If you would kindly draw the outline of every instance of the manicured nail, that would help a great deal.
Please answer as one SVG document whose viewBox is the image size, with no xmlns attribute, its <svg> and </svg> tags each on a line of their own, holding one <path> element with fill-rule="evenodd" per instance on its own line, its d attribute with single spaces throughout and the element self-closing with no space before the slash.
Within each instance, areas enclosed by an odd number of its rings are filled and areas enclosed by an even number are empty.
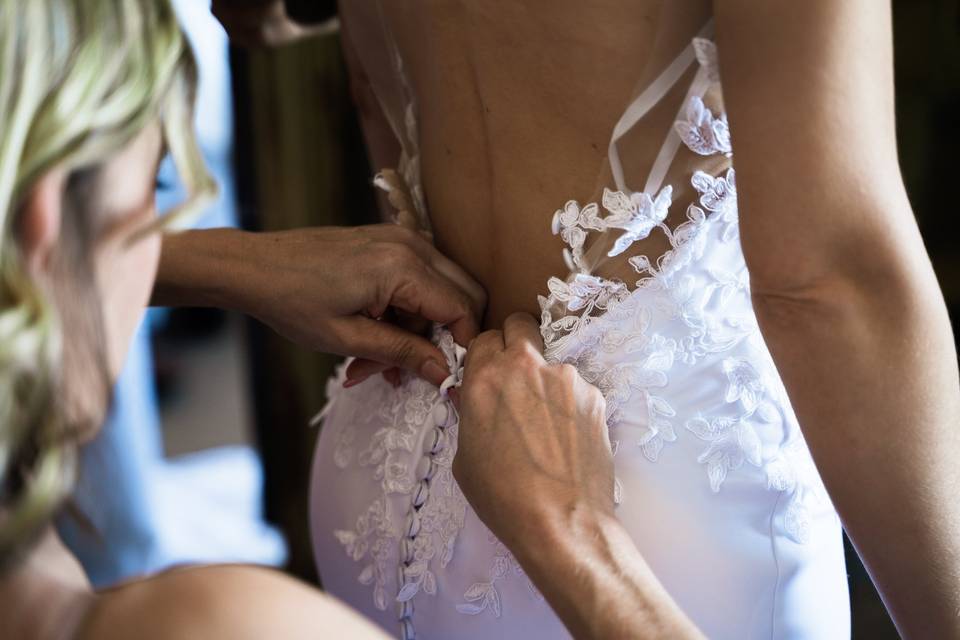
<svg viewBox="0 0 960 640">
<path fill-rule="evenodd" d="M 439 386 L 448 376 L 449 374 L 448 370 L 435 361 L 431 360 L 427 360 L 421 370 L 421 375 L 426 379 Z"/>
<path fill-rule="evenodd" d="M 350 388 L 359 384 L 365 381 L 369 376 L 364 376 L 359 378 L 353 379 L 349 379 L 345 380 L 343 384 L 343 388 Z"/>
</svg>

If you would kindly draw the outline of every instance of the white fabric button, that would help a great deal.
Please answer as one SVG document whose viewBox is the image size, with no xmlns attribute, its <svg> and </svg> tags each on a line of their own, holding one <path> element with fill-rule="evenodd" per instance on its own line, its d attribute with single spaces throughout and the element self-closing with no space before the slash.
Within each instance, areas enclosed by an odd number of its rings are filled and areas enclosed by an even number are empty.
<svg viewBox="0 0 960 640">
<path fill-rule="evenodd" d="M 408 563 L 412 562 L 414 558 L 414 551 L 412 542 L 409 538 L 403 537 L 400 542 L 400 558 L 401 562 Z"/>
<path fill-rule="evenodd" d="M 437 426 L 445 428 L 451 426 L 454 421 L 454 413 L 447 402 L 441 402 L 435 406 L 432 412 L 433 421 Z"/>
<path fill-rule="evenodd" d="M 436 471 L 436 464 L 430 456 L 423 456 L 417 464 L 416 473 L 416 477 L 422 480 L 430 480 L 434 475 Z"/>
<path fill-rule="evenodd" d="M 439 428 L 435 428 L 426 433 L 423 440 L 422 452 L 425 456 L 431 454 L 435 453 L 440 450 L 442 439 L 442 432 Z"/>
<path fill-rule="evenodd" d="M 556 235 L 560 233 L 562 225 L 560 219 L 561 214 L 561 210 L 557 210 L 552 218 L 551 223 L 551 230 L 554 235 Z"/>
<path fill-rule="evenodd" d="M 411 538 L 415 538 L 420 529 L 420 519 L 419 515 L 415 510 L 411 510 L 407 517 L 406 526 L 407 537 Z"/>
<path fill-rule="evenodd" d="M 396 602 L 397 619 L 402 621 L 413 618 L 414 608 L 413 599 L 402 602 Z"/>
<path fill-rule="evenodd" d="M 418 485 L 414 493 L 413 502 L 414 507 L 420 508 L 427 500 L 429 495 L 429 484 L 426 480 L 422 480 Z"/>
</svg>

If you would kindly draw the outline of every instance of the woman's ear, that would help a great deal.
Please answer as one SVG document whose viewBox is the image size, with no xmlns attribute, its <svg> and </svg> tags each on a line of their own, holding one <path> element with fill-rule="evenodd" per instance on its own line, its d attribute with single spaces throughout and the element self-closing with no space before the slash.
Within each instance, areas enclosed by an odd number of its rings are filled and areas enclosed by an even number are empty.
<svg viewBox="0 0 960 640">
<path fill-rule="evenodd" d="M 52 256 L 60 238 L 64 193 L 67 173 L 60 169 L 55 169 L 43 175 L 34 185 L 24 202 L 18 222 L 17 234 L 20 250 L 27 270 L 35 276 L 49 271 Z"/>
</svg>

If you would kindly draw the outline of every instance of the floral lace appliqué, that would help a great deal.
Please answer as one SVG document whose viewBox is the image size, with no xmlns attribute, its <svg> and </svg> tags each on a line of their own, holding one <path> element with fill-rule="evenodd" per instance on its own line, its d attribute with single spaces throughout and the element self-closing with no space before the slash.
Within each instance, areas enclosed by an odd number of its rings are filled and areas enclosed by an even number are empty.
<svg viewBox="0 0 960 640">
<path fill-rule="evenodd" d="M 677 133 L 686 146 L 692 151 L 700 155 L 707 156 L 713 155 L 718 153 L 730 156 L 732 151 L 729 128 L 725 113 L 716 119 L 713 114 L 704 104 L 701 98 L 694 96 L 689 101 L 685 119 L 676 121 L 674 126 Z"/>
<path fill-rule="evenodd" d="M 447 358 L 452 374 L 438 397 L 437 390 L 423 380 L 408 377 L 399 389 L 391 389 L 387 384 L 371 385 L 377 395 L 358 405 L 364 407 L 377 406 L 374 416 L 387 425 L 375 432 L 365 448 L 355 454 L 357 464 L 372 468 L 374 478 L 380 482 L 382 493 L 357 519 L 352 530 L 334 530 L 335 536 L 352 559 L 362 564 L 357 580 L 372 587 L 375 607 L 385 611 L 391 600 L 406 603 L 419 593 L 436 594 L 435 562 L 443 569 L 452 560 L 456 538 L 464 523 L 467 503 L 453 477 L 451 467 L 456 448 L 458 422 L 445 390 L 459 382 L 465 350 L 454 343 L 450 334 L 444 333 L 438 345 Z M 350 461 L 354 447 L 353 438 L 336 434 L 335 464 Z M 389 572 L 396 570 L 389 560 L 399 548 L 401 559 L 396 597 L 388 596 L 386 588 Z M 410 505 L 405 513 L 392 513 L 391 506 L 398 496 Z M 346 431 L 356 426 L 350 419 L 341 423 Z M 337 385 L 330 390 L 334 397 L 345 392 Z M 429 446 L 421 454 L 420 443 L 425 435 Z M 424 425 L 436 427 L 424 435 Z"/>
<path fill-rule="evenodd" d="M 512 574 L 526 578 L 525 572 L 507 547 L 494 536 L 490 534 L 489 539 L 494 549 L 494 555 L 487 581 L 473 583 L 465 592 L 463 597 L 465 602 L 456 606 L 458 612 L 470 615 L 477 615 L 489 610 L 495 617 L 500 618 L 502 614 L 502 600 L 495 584 Z M 527 579 L 528 588 L 542 600 L 542 597 L 531 582 Z"/>
</svg>

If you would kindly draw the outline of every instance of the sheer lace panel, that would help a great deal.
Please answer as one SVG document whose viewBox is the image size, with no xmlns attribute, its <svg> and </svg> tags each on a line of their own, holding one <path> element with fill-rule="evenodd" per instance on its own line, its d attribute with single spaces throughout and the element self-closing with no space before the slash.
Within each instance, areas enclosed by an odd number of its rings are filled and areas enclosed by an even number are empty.
<svg viewBox="0 0 960 640">
<path fill-rule="evenodd" d="M 565 281 L 555 277 L 548 282 L 549 294 L 540 300 L 548 352 L 560 350 L 565 343 L 563 338 L 626 297 L 632 289 L 647 287 L 692 257 L 689 246 L 709 218 L 718 217 L 732 221 L 735 217 L 735 176 L 731 164 L 732 152 L 720 86 L 715 44 L 707 38 L 713 30 L 709 22 L 685 49 L 630 105 L 613 129 L 609 147 L 610 187 L 605 187 L 595 200 L 583 204 L 571 200 L 555 212 L 552 229 L 568 245 L 564 252 L 570 274 Z M 645 176 L 642 190 L 633 191 L 627 177 Z M 735 225 L 723 237 L 735 238 Z M 664 140 L 658 145 L 651 145 L 649 140 Z"/>
</svg>

